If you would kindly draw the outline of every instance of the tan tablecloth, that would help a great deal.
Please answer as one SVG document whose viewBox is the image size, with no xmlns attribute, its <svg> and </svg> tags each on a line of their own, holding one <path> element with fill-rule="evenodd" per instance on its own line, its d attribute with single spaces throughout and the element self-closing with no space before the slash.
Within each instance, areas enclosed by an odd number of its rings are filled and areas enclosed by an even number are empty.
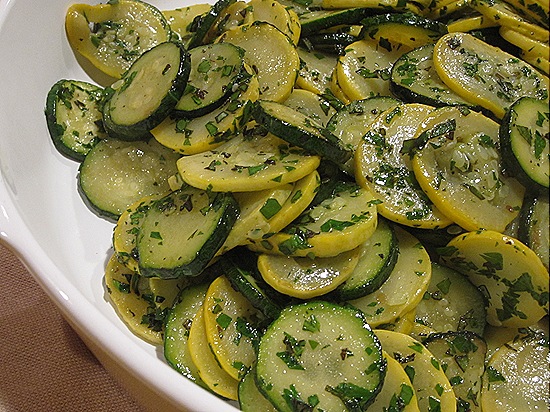
<svg viewBox="0 0 550 412">
<path fill-rule="evenodd" d="M 15 256 L 0 243 L 0 412 L 76 412 L 143 411 L 137 403 L 114 381 L 62 317 L 55 307 Z"/>
</svg>

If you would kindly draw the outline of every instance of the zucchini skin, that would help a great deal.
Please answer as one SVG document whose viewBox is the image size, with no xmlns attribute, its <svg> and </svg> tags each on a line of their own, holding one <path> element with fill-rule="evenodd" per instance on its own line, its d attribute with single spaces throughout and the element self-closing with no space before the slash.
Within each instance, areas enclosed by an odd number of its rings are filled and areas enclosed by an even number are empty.
<svg viewBox="0 0 550 412">
<path fill-rule="evenodd" d="M 525 186 L 533 191 L 540 193 L 548 193 L 549 181 L 548 163 L 544 161 L 544 157 L 547 156 L 548 150 L 542 150 L 538 160 L 533 152 L 535 144 L 529 143 L 530 153 L 521 153 L 521 147 L 514 143 L 514 139 L 522 140 L 526 139 L 519 130 L 521 128 L 527 130 L 531 139 L 541 138 L 546 147 L 550 144 L 548 129 L 544 130 L 544 122 L 548 127 L 548 122 L 550 115 L 547 103 L 531 97 L 523 97 L 515 101 L 506 112 L 502 120 L 499 130 L 499 137 L 502 153 L 502 157 L 505 169 Z M 522 113 L 527 114 L 534 111 L 537 105 L 546 109 L 546 114 L 543 110 L 537 113 L 546 118 L 543 120 L 539 118 L 541 125 L 527 124 L 529 120 Z M 542 169 L 546 169 L 546 173 L 537 173 Z M 544 182 L 544 175 L 547 177 Z M 547 134 L 543 134 L 545 130 Z"/>
<path fill-rule="evenodd" d="M 338 165 L 342 165 L 353 155 L 352 152 L 343 146 L 339 138 L 334 135 L 325 127 L 317 128 L 317 134 L 313 134 L 301 125 L 292 124 L 289 118 L 277 115 L 276 111 L 278 106 L 283 106 L 282 104 L 271 101 L 259 100 L 254 103 L 252 111 L 253 118 L 273 134 L 291 144 L 302 148 L 312 153 L 332 161 Z M 307 117 L 300 113 L 300 116 Z"/>
<path fill-rule="evenodd" d="M 108 95 L 103 110 L 103 120 L 105 128 L 110 136 L 123 140 L 139 140 L 150 137 L 150 130 L 157 126 L 168 116 L 180 99 L 183 94 L 187 83 L 191 68 L 190 56 L 184 46 L 176 42 L 166 42 L 158 45 L 144 53 L 141 57 L 153 51 L 158 47 L 168 43 L 176 45 L 179 49 L 180 55 L 180 64 L 171 87 L 161 101 L 159 105 L 153 113 L 144 119 L 131 125 L 120 125 L 113 121 L 110 111 L 112 98 L 116 92 L 111 88 L 105 91 Z M 132 72 L 132 67 L 141 59 L 138 59 L 123 76 L 123 79 Z"/>
<path fill-rule="evenodd" d="M 214 4 L 213 4 L 209 12 L 200 16 L 193 21 L 191 29 L 189 29 L 194 33 L 186 46 L 190 49 L 205 44 L 210 31 L 215 28 L 215 25 L 222 12 L 231 5 L 237 1 L 235 0 L 219 0 Z"/>
<path fill-rule="evenodd" d="M 75 161 L 82 162 L 86 155 L 97 142 L 101 138 L 105 137 L 104 134 L 103 125 L 100 120 L 100 115 L 104 97 L 104 90 L 98 86 L 85 82 L 63 79 L 61 79 L 53 85 L 48 94 L 46 100 L 45 114 L 48 130 L 53 143 L 57 150 L 62 154 Z M 90 94 L 97 94 L 96 104 L 96 108 L 98 112 L 99 120 L 98 124 L 99 128 L 98 133 L 87 145 L 80 143 L 76 146 L 70 147 L 64 140 L 65 126 L 59 123 L 57 106 L 66 90 L 67 90 L 67 85 L 72 86 Z"/>
<path fill-rule="evenodd" d="M 215 197 L 211 202 L 211 209 L 225 208 L 225 211 L 219 220 L 217 224 L 216 236 L 211 236 L 196 253 L 194 258 L 189 262 L 176 268 L 169 268 L 147 267 L 140 265 L 139 270 L 141 276 L 148 277 L 158 277 L 162 279 L 170 279 L 177 278 L 181 276 L 188 276 L 195 277 L 201 274 L 224 243 L 240 213 L 239 206 L 237 202 L 231 193 L 217 193 Z"/>
</svg>

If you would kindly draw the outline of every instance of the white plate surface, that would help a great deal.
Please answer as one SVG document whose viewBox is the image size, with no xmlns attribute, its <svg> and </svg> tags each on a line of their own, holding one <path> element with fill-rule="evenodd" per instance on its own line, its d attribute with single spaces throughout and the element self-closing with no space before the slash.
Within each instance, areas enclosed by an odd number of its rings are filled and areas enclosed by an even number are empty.
<svg viewBox="0 0 550 412">
<path fill-rule="evenodd" d="M 86 207 L 77 191 L 77 174 L 78 164 L 59 155 L 50 140 L 44 116 L 45 99 L 50 87 L 61 78 L 92 81 L 79 65 L 66 39 L 63 20 L 70 0 L 0 0 L 0 240 L 18 255 L 42 287 L 107 368 L 135 394 L 146 393 L 141 400 L 150 405 L 160 405 L 161 400 L 182 410 L 197 411 L 235 411 L 233 407 L 182 377 L 164 362 L 162 351 L 142 341 L 127 330 L 106 299 L 102 281 L 105 264 L 110 255 L 113 224 L 96 216 Z M 150 1 L 161 8 L 170 9 L 192 4 L 190 0 L 169 1 Z"/>
</svg>

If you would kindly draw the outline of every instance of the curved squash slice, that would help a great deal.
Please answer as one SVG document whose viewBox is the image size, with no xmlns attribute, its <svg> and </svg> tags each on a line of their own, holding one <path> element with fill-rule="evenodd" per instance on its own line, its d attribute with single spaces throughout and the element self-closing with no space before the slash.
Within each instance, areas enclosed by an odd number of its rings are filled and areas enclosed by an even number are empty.
<svg viewBox="0 0 550 412">
<path fill-rule="evenodd" d="M 104 73 L 114 78 L 119 78 L 142 53 L 158 44 L 170 40 L 171 36 L 171 30 L 163 14 L 153 6 L 145 2 L 130 0 L 121 0 L 105 4 L 92 5 L 84 4 L 74 4 L 67 11 L 65 24 L 68 40 L 73 48 Z"/>
<path fill-rule="evenodd" d="M 497 232 L 491 231 L 476 231 L 457 236 L 444 248 L 439 249 L 444 261 L 468 277 L 486 296 L 488 302 L 487 315 L 487 320 L 491 325 L 516 328 L 529 326 L 535 323 L 548 314 L 549 284 L 549 277 L 548 272 L 540 260 L 533 251 L 517 240 Z"/>
<path fill-rule="evenodd" d="M 437 359 L 433 355 L 424 345 L 407 335 L 396 332 L 384 330 L 374 330 L 375 334 L 380 339 L 383 349 L 398 362 L 400 363 L 409 377 L 414 376 L 412 383 L 418 400 L 418 406 L 421 411 L 432 411 L 451 412 L 456 411 L 456 401 L 455 394 L 450 383 Z"/>
<path fill-rule="evenodd" d="M 239 381 L 231 376 L 222 368 L 212 352 L 207 337 L 204 314 L 204 307 L 202 304 L 198 309 L 192 321 L 188 341 L 190 357 L 197 369 L 199 377 L 213 392 L 228 399 L 234 400 L 238 400 L 238 385 Z"/>
<path fill-rule="evenodd" d="M 256 355 L 254 348 L 259 338 L 257 329 L 257 323 L 261 316 L 260 312 L 254 308 L 246 297 L 234 289 L 227 277 L 222 275 L 214 280 L 210 285 L 206 294 L 203 307 L 206 336 L 210 347 L 218 363 L 230 376 L 237 380 L 241 379 L 256 360 Z"/>
<path fill-rule="evenodd" d="M 155 345 L 162 345 L 162 332 L 160 327 L 154 328 L 147 322 L 142 322 L 149 312 L 155 310 L 154 304 L 142 297 L 138 289 L 140 281 L 147 281 L 120 263 L 114 254 L 109 260 L 105 272 L 105 283 L 110 300 L 119 315 L 130 330 L 142 339 Z"/>
<path fill-rule="evenodd" d="M 352 250 L 333 257 L 311 259 L 306 257 L 294 257 L 263 254 L 258 257 L 258 268 L 264 280 L 275 289 L 284 294 L 302 299 L 307 299 L 320 296 L 333 290 L 349 278 L 358 262 L 361 246 Z"/>
<path fill-rule="evenodd" d="M 481 106 L 494 113 L 497 118 L 502 118 L 508 107 L 520 97 L 528 96 L 543 100 L 548 99 L 549 79 L 520 59 L 486 43 L 467 33 L 449 33 L 439 39 L 435 45 L 433 58 L 436 70 L 442 81 L 457 94 L 473 104 Z"/>
<path fill-rule="evenodd" d="M 396 322 L 399 318 L 404 317 L 416 307 L 423 297 L 429 285 L 431 277 L 431 260 L 425 248 L 419 243 L 417 239 L 397 226 L 394 227 L 399 247 L 399 254 L 394 267 L 387 280 L 377 290 L 363 297 L 347 302 L 365 313 L 368 323 L 374 327 Z"/>
<path fill-rule="evenodd" d="M 359 100 L 378 95 L 385 96 L 390 96 L 390 73 L 394 62 L 404 53 L 410 50 L 407 46 L 399 47 L 386 41 L 385 43 L 377 39 L 366 38 L 350 45 L 346 48 L 344 54 L 339 57 L 336 67 L 336 74 L 338 82 L 346 96 L 353 100 Z"/>
<path fill-rule="evenodd" d="M 193 118 L 183 118 L 171 115 L 151 131 L 155 139 L 163 145 L 185 155 L 191 155 L 214 149 L 233 137 L 239 131 L 244 127 L 249 117 L 249 103 L 257 100 L 259 96 L 259 85 L 255 75 L 243 76 L 235 87 L 234 91 L 223 105 L 201 116 Z M 251 73 L 251 68 L 246 68 L 249 73 Z"/>
<path fill-rule="evenodd" d="M 272 135 L 254 134 L 250 136 L 239 135 L 215 149 L 210 151 L 180 158 L 177 163 L 178 170 L 183 180 L 193 186 L 206 190 L 239 192 L 263 190 L 279 186 L 299 180 L 317 169 L 320 162 L 320 157 L 308 155 L 303 149 L 293 147 L 282 140 Z"/>
<path fill-rule="evenodd" d="M 369 189 L 381 202 L 378 206 L 379 213 L 388 219 L 412 227 L 432 228 L 444 227 L 451 224 L 451 220 L 439 211 L 421 189 L 414 176 L 407 145 L 414 143 L 418 128 L 423 120 L 435 108 L 425 105 L 412 103 L 394 106 L 381 113 L 378 117 L 367 129 L 355 154 L 355 173 L 357 181 L 360 185 Z"/>
<path fill-rule="evenodd" d="M 383 351 L 384 358 L 387 363 L 386 374 L 381 392 L 377 396 L 370 408 L 372 411 L 389 411 L 398 410 L 402 412 L 420 412 L 418 405 L 417 397 L 409 377 L 398 361 L 391 357 L 387 352 Z"/>
<path fill-rule="evenodd" d="M 248 238 L 259 238 L 267 233 L 275 231 L 271 229 L 271 219 L 281 212 L 282 206 L 287 200 L 293 190 L 293 184 L 286 184 L 282 186 L 258 191 L 233 193 L 239 205 L 240 213 L 239 218 L 235 223 L 226 241 L 218 253 L 221 254 L 237 246 L 246 244 Z"/>
<path fill-rule="evenodd" d="M 528 404 L 529 410 L 546 410 L 548 406 L 548 389 L 550 382 L 550 370 L 548 366 L 550 358 L 548 335 L 541 331 L 528 329 L 529 334 L 517 336 L 512 340 L 506 343 L 489 359 L 483 379 L 483 386 L 481 396 L 481 406 L 484 411 L 504 412 L 514 410 L 523 410 Z"/>
<path fill-rule="evenodd" d="M 290 225 L 280 232 L 270 235 L 266 235 L 263 239 L 247 246 L 252 250 L 265 253 L 298 257 L 331 257 L 353 249 L 365 242 L 375 231 L 377 224 L 376 202 L 369 191 L 358 187 L 354 184 L 343 184 L 338 193 L 315 206 L 305 211 Z"/>
<path fill-rule="evenodd" d="M 280 102 L 285 100 L 291 93 L 296 81 L 300 67 L 300 60 L 296 48 L 290 39 L 282 32 L 274 26 L 265 22 L 256 22 L 249 25 L 232 28 L 221 35 L 216 41 L 231 43 L 245 50 L 245 62 L 256 71 L 260 85 L 260 99 L 267 99 Z"/>
<path fill-rule="evenodd" d="M 418 133 L 419 148 L 413 158 L 413 170 L 419 184 L 438 209 L 450 219 L 467 230 L 489 229 L 502 232 L 506 227 L 518 214 L 522 204 L 524 189 L 515 179 L 507 178 L 501 174 L 501 160 L 498 148 L 499 124 L 480 114 L 461 107 L 444 107 L 436 110 L 426 118 Z"/>
</svg>

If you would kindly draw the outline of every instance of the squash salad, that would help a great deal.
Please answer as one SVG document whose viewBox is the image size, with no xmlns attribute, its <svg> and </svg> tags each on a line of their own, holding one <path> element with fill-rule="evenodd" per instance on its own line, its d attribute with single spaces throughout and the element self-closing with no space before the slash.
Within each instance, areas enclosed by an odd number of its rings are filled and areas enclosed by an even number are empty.
<svg viewBox="0 0 550 412">
<path fill-rule="evenodd" d="M 550 111 L 548 107 L 548 5 L 539 0 L 445 0 L 406 2 L 390 0 L 220 0 L 165 10 L 141 0 L 111 0 L 99 5 L 73 4 L 64 16 L 68 43 L 93 66 L 88 80 L 59 79 L 46 96 L 46 120 L 53 147 L 79 165 L 79 188 L 92 211 L 113 222 L 113 252 L 105 268 L 106 297 L 134 335 L 161 348 L 167 363 L 186 378 L 246 411 L 495 411 L 532 405 L 548 408 L 548 335 L 549 287 L 548 166 Z"/>
</svg>

